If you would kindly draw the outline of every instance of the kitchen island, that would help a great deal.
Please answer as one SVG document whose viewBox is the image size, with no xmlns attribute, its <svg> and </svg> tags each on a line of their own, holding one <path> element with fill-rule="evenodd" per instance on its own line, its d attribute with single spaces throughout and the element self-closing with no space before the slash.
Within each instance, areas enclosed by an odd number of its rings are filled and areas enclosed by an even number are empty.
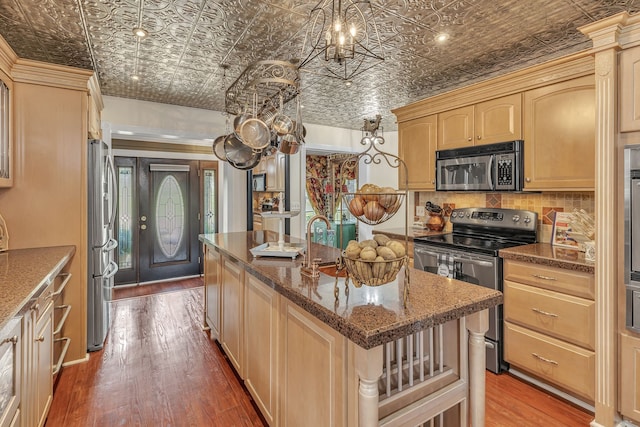
<svg viewBox="0 0 640 427">
<path fill-rule="evenodd" d="M 393 282 L 375 287 L 349 285 L 349 293 L 345 292 L 345 278 L 322 273 L 315 279 L 302 275 L 303 257 L 291 258 L 253 257 L 249 249 L 275 239 L 266 232 L 255 231 L 200 235 L 205 247 L 206 326 L 211 328 L 211 336 L 218 340 L 270 425 L 335 425 L 354 426 L 419 424 L 440 416 L 446 425 L 484 426 L 484 334 L 488 326 L 487 309 L 502 302 L 502 293 L 493 290 L 410 269 L 410 292 L 406 308 L 402 304 L 403 273 Z M 340 253 L 334 248 L 311 243 L 312 256 L 326 262 L 334 262 Z M 284 236 L 286 242 L 301 243 L 305 242 Z M 339 291 L 337 300 L 334 295 L 336 285 Z"/>
</svg>

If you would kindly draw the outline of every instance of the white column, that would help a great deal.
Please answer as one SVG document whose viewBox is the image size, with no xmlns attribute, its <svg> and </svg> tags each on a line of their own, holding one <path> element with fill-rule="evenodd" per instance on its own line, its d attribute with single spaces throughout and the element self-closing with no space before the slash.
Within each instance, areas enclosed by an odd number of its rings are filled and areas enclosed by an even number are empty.
<svg viewBox="0 0 640 427">
<path fill-rule="evenodd" d="M 489 327 L 488 310 L 474 313 L 466 317 L 466 327 L 469 333 L 469 414 L 472 427 L 484 427 L 485 423 L 485 382 L 486 354 L 485 341 L 484 336 Z"/>
<path fill-rule="evenodd" d="M 358 407 L 358 423 L 360 427 L 369 427 L 378 426 L 378 406 L 379 402 L 378 387 L 378 381 L 383 372 L 383 345 L 367 350 L 355 345 L 355 360 L 356 370 L 359 380 Z"/>
</svg>

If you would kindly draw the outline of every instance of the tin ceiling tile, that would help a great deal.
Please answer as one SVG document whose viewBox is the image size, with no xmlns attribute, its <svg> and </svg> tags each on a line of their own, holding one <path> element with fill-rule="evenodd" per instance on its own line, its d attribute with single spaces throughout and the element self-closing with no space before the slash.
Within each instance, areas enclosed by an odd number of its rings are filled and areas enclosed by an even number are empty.
<svg viewBox="0 0 640 427">
<path fill-rule="evenodd" d="M 224 110 L 224 91 L 252 62 L 265 59 L 300 60 L 310 12 L 319 2 L 303 0 L 162 0 L 141 2 L 134 0 L 4 0 L 0 2 L 0 32 L 20 57 L 96 70 L 103 94 L 217 110 Z M 383 115 L 383 126 L 388 130 L 395 129 L 395 119 L 389 110 L 464 85 L 588 48 L 591 42 L 576 28 L 622 11 L 637 13 L 640 9 L 638 2 L 629 0 L 551 0 L 532 4 L 518 0 L 372 0 L 386 61 L 355 78 L 351 87 L 347 88 L 342 81 L 317 76 L 326 64 L 320 58 L 302 69 L 301 82 L 304 121 L 355 129 L 360 129 L 363 116 Z M 144 39 L 138 40 L 131 31 L 136 26 L 143 26 L 150 34 Z M 451 36 L 444 46 L 435 42 L 434 36 L 445 31 Z M 229 65 L 224 80 L 220 64 Z M 134 74 L 140 77 L 138 81 L 131 80 Z"/>
</svg>

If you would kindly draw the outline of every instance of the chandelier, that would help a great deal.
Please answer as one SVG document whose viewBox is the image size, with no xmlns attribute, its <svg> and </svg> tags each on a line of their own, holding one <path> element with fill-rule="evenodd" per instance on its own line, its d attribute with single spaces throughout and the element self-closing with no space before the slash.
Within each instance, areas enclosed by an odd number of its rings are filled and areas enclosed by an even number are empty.
<svg viewBox="0 0 640 427">
<path fill-rule="evenodd" d="M 370 0 L 322 0 L 311 10 L 306 34 L 302 49 L 299 68 L 307 67 L 308 71 L 343 80 L 348 84 L 356 76 L 384 61 L 382 45 L 374 17 L 374 11 Z M 321 63 L 313 66 L 312 62 L 319 57 L 325 60 Z"/>
</svg>

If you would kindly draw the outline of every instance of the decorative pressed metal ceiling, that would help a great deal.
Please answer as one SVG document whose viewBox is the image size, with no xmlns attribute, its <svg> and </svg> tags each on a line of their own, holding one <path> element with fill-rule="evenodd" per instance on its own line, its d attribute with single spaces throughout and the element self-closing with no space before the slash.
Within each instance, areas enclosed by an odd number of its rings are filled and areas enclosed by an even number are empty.
<svg viewBox="0 0 640 427">
<path fill-rule="evenodd" d="M 291 60 L 299 58 L 309 14 L 318 1 L 289 0 L 1 0 L 0 5 L 0 33 L 20 57 L 95 70 L 104 95 L 224 111 L 224 86 L 235 80 L 250 63 L 267 59 Z M 363 118 L 382 114 L 385 130 L 395 129 L 394 117 L 389 110 L 414 101 L 510 71 L 589 48 L 591 42 L 576 28 L 622 11 L 640 12 L 640 0 L 372 0 L 386 61 L 357 77 L 347 91 L 342 81 L 317 75 L 312 68 L 303 68 L 301 83 L 304 122 L 359 129 Z M 146 38 L 138 39 L 131 30 L 140 26 L 149 32 Z M 444 31 L 450 36 L 446 44 L 438 44 L 434 37 Z M 220 64 L 229 65 L 224 81 Z"/>
</svg>

